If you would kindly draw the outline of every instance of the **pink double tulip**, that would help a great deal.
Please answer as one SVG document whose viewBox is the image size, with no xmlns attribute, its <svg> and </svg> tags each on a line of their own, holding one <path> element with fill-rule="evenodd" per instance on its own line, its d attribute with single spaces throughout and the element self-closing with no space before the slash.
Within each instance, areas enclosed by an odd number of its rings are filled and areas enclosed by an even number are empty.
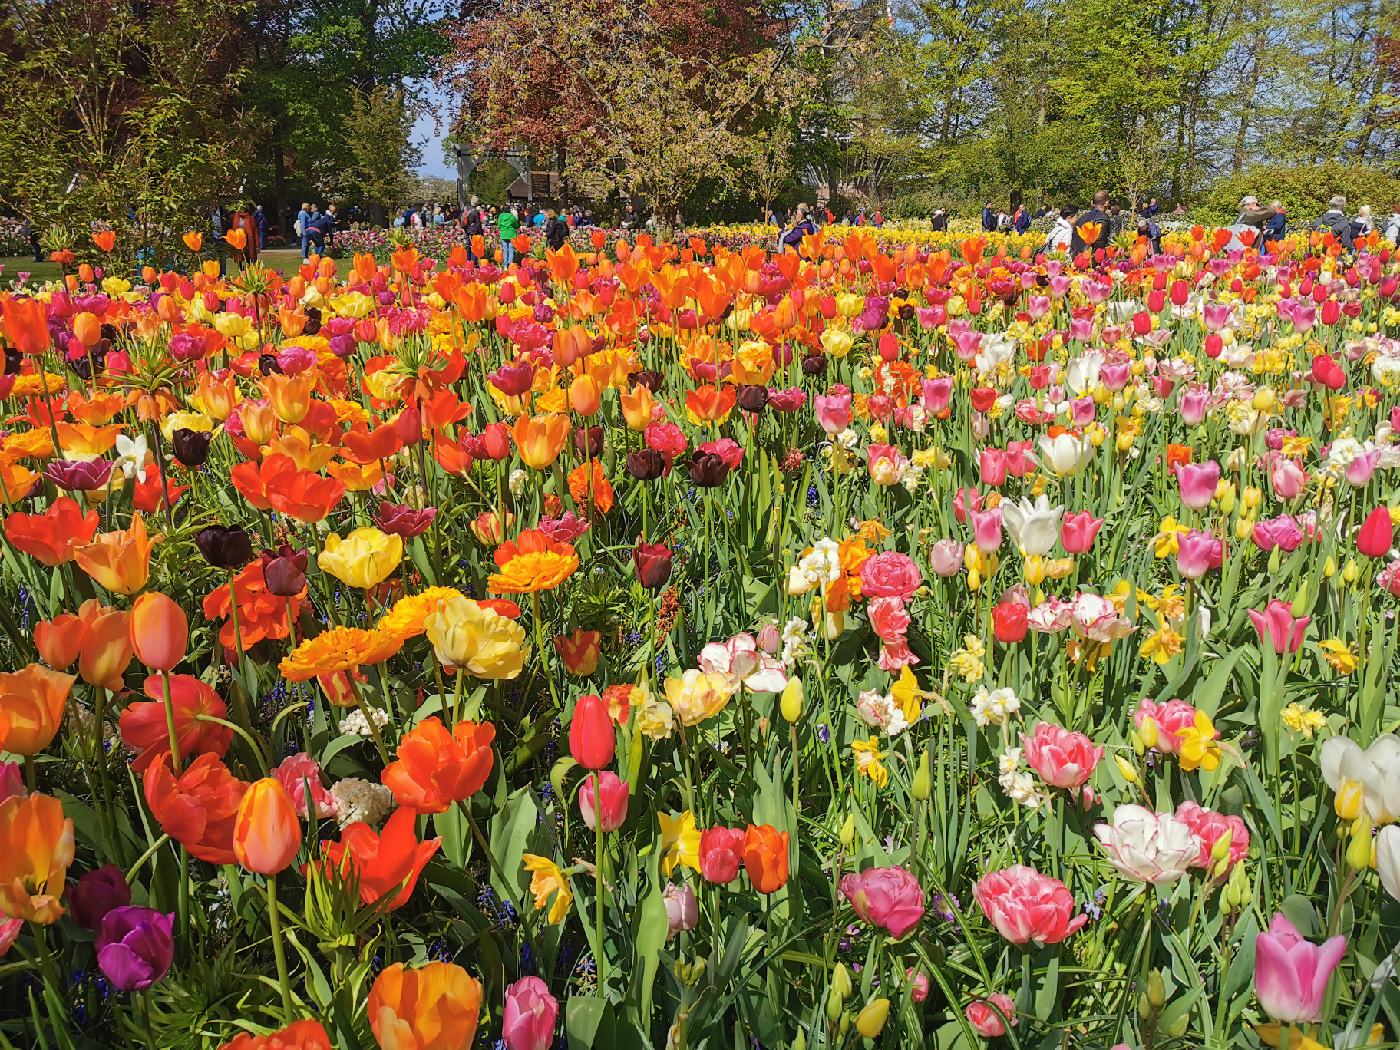
<svg viewBox="0 0 1400 1050">
<path fill-rule="evenodd" d="M 892 937 L 900 938 L 914 928 L 923 917 L 925 909 L 924 892 L 915 876 L 905 869 L 897 866 L 870 868 L 858 874 L 848 874 L 841 879 L 839 889 L 863 920 L 886 930 Z"/>
<path fill-rule="evenodd" d="M 1006 1033 L 1008 1024 L 1015 1027 L 1018 1023 L 1015 1013 L 1015 1003 L 1010 997 L 1002 993 L 994 993 L 986 998 L 973 1000 L 966 1008 L 965 1015 L 969 1024 L 981 1036 L 988 1039 L 1000 1037 Z"/>
<path fill-rule="evenodd" d="M 1074 900 L 1067 887 L 1057 879 L 1022 865 L 1016 865 L 1005 869 L 988 873 L 974 885 L 973 894 L 983 913 L 1006 941 L 1022 946 L 1033 943 L 1038 947 L 1064 941 L 1084 926 L 1088 918 L 1085 914 L 1075 915 Z"/>
<path fill-rule="evenodd" d="M 1291 604 L 1274 598 L 1264 610 L 1249 610 L 1249 616 L 1258 634 L 1261 645 L 1268 644 L 1279 654 L 1296 652 L 1301 647 L 1311 616 L 1294 617 Z"/>
<path fill-rule="evenodd" d="M 1261 1006 L 1268 1015 L 1283 1024 L 1301 1024 L 1320 1020 L 1329 979 L 1341 960 L 1347 948 L 1347 937 L 1338 935 L 1319 945 L 1308 942 L 1282 913 L 1275 913 L 1267 932 L 1257 934 L 1255 949 L 1255 989 Z"/>
<path fill-rule="evenodd" d="M 1085 785 L 1103 754 L 1105 748 L 1095 746 L 1088 736 L 1040 721 L 1032 735 L 1022 737 L 1025 759 L 1047 785 L 1067 789 L 1075 789 Z"/>
</svg>

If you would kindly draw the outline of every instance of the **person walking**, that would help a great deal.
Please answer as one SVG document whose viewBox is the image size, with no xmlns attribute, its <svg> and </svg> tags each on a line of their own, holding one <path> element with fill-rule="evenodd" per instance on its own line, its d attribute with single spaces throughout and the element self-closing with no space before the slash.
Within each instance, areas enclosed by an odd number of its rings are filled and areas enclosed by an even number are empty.
<svg viewBox="0 0 1400 1050">
<path fill-rule="evenodd" d="M 981 212 L 981 224 L 983 232 L 995 232 L 997 223 L 997 214 L 993 209 L 990 201 L 985 202 Z"/>
<path fill-rule="evenodd" d="M 1395 245 L 1400 245 L 1400 199 L 1392 204 L 1391 214 L 1387 221 L 1384 234 L 1384 239 Z"/>
<path fill-rule="evenodd" d="M 1094 194 L 1092 207 L 1074 220 L 1073 233 L 1070 249 L 1071 254 L 1077 255 L 1087 249 L 1092 252 L 1107 248 L 1111 241 L 1113 223 L 1107 210 L 1111 198 L 1107 191 L 1101 190 Z M 1086 240 L 1085 237 L 1092 234 L 1093 240 Z"/>
<path fill-rule="evenodd" d="M 469 257 L 475 262 L 481 261 L 474 246 L 474 239 L 478 237 L 484 238 L 484 227 L 479 198 L 472 194 L 467 208 L 462 217 L 461 224 Z"/>
<path fill-rule="evenodd" d="M 258 254 L 266 247 L 267 239 L 267 219 L 263 206 L 260 204 L 255 206 L 253 219 L 256 236 L 253 252 L 253 258 L 257 258 Z"/>
<path fill-rule="evenodd" d="M 1336 195 L 1331 198 L 1328 209 L 1314 221 L 1313 226 L 1315 230 L 1332 232 L 1338 241 L 1346 248 L 1351 248 L 1351 221 L 1345 210 L 1347 201 L 1344 195 Z"/>
<path fill-rule="evenodd" d="M 497 218 L 497 228 L 500 236 L 502 249 L 502 265 L 507 269 L 514 263 L 515 249 L 513 242 L 519 231 L 519 218 L 513 206 L 508 204 L 502 208 Z"/>
<path fill-rule="evenodd" d="M 546 210 L 545 238 L 551 251 L 560 251 L 569 238 L 569 229 L 567 224 L 557 216 L 553 209 Z"/>
<path fill-rule="evenodd" d="M 294 225 L 294 232 L 300 243 L 301 257 L 303 263 L 307 259 L 310 240 L 309 235 L 309 225 L 312 217 L 311 206 L 310 202 L 303 202 L 297 214 Z"/>
</svg>

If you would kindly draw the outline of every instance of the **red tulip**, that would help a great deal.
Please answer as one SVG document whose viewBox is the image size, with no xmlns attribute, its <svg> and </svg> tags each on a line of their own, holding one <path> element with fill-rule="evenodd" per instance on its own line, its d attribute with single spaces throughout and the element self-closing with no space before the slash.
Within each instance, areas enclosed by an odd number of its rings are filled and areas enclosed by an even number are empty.
<svg viewBox="0 0 1400 1050">
<path fill-rule="evenodd" d="M 597 770 L 611 765 L 615 754 L 615 729 L 605 704 L 596 694 L 586 694 L 577 700 L 569 732 L 570 754 L 582 767 Z"/>
<path fill-rule="evenodd" d="M 581 787 L 579 795 L 579 805 L 582 819 L 587 827 L 594 829 L 601 813 L 601 827 L 604 832 L 615 832 L 626 820 L 630 794 L 628 784 L 609 770 L 589 775 Z"/>
<path fill-rule="evenodd" d="M 992 611 L 994 633 L 997 640 L 1006 644 L 1015 644 L 1023 640 L 1028 630 L 1028 607 L 1022 603 L 1005 601 L 995 606 Z"/>
<path fill-rule="evenodd" d="M 1357 535 L 1357 547 L 1361 554 L 1372 558 L 1382 558 L 1387 554 L 1393 542 L 1393 524 L 1389 509 L 1385 506 L 1379 506 L 1370 513 L 1363 523 Z"/>
</svg>

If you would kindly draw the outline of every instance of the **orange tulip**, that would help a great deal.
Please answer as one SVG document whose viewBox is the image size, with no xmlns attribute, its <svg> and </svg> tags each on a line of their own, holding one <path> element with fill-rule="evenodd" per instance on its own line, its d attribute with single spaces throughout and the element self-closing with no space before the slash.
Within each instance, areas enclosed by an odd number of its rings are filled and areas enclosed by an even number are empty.
<svg viewBox="0 0 1400 1050">
<path fill-rule="evenodd" d="M 572 382 L 569 393 L 570 405 L 574 412 L 586 417 L 591 417 L 599 411 L 601 401 L 599 388 L 597 382 L 590 376 L 585 374 L 576 377 Z"/>
<path fill-rule="evenodd" d="M 145 586 L 149 575 L 149 558 L 152 545 L 163 538 L 159 535 L 149 539 L 142 515 L 136 511 L 129 529 L 98 534 L 92 543 L 76 548 L 74 557 L 80 567 L 97 583 L 112 592 L 127 595 L 135 594 Z"/>
<path fill-rule="evenodd" d="M 92 241 L 99 249 L 105 253 L 109 253 L 114 249 L 116 240 L 115 232 L 108 230 L 102 230 L 92 234 Z"/>
<path fill-rule="evenodd" d="M 64 818 L 62 806 L 58 799 L 40 793 L 25 797 L 15 796 L 0 805 L 0 911 L 9 917 L 46 925 L 58 921 L 64 910 L 59 902 L 64 890 L 67 870 L 74 857 L 74 839 L 73 820 Z"/>
<path fill-rule="evenodd" d="M 512 432 L 521 460 L 529 467 L 536 469 L 545 469 L 553 463 L 562 450 L 569 431 L 569 421 L 567 416 L 555 413 L 539 416 L 523 415 L 517 419 Z"/>
<path fill-rule="evenodd" d="M 432 962 L 413 970 L 398 962 L 383 970 L 373 984 L 368 998 L 367 1011 L 372 1031 L 381 1050 L 458 1050 L 473 1044 L 482 1001 L 482 986 L 462 968 L 452 963 Z"/>
<path fill-rule="evenodd" d="M 66 670 L 76 658 L 79 664 L 79 674 L 88 684 L 115 692 L 122 688 L 122 677 L 132 658 L 128 612 L 106 607 L 95 599 L 88 599 L 76 614 L 66 613 L 35 625 L 34 639 L 41 658 L 53 669 Z"/>
<path fill-rule="evenodd" d="M 203 235 L 198 231 L 187 231 L 182 238 L 183 242 L 191 253 L 198 253 L 203 248 Z"/>
<path fill-rule="evenodd" d="M 301 829 L 294 804 L 287 790 L 277 779 L 269 777 L 254 782 L 248 789 L 238 807 L 233 829 L 232 848 L 238 863 L 248 871 L 266 875 L 275 875 L 289 866 L 295 857 L 301 841 Z"/>
<path fill-rule="evenodd" d="M 169 672 L 184 658 L 188 640 L 188 620 L 181 606 L 163 593 L 149 592 L 138 597 L 132 606 L 129 627 L 132 648 L 137 658 L 153 670 Z"/>
<path fill-rule="evenodd" d="M 580 563 L 574 547 L 570 544 L 554 540 L 539 530 L 531 529 L 523 532 L 514 540 L 503 543 L 492 554 L 499 571 L 489 576 L 488 585 L 491 592 L 497 594 L 524 594 L 550 590 L 558 586 L 578 569 Z"/>
<path fill-rule="evenodd" d="M 453 802 L 466 801 L 482 788 L 492 769 L 495 728 L 490 722 L 458 721 L 450 734 L 438 717 L 430 716 L 404 736 L 397 749 L 397 760 L 383 768 L 380 781 L 393 792 L 398 804 L 421 813 L 444 813 Z"/>
<path fill-rule="evenodd" d="M 315 369 L 293 376 L 274 373 L 263 378 L 263 387 L 273 411 L 281 421 L 291 424 L 300 423 L 307 415 L 311 407 L 310 396 L 318 378 Z"/>
<path fill-rule="evenodd" d="M 49 745 L 58 731 L 75 677 L 46 668 L 39 664 L 29 664 L 20 671 L 0 674 L 0 750 L 28 757 L 37 754 Z"/>
<path fill-rule="evenodd" d="M 200 375 L 196 388 L 196 397 L 204 412 L 216 419 L 222 421 L 227 419 L 238 405 L 240 401 L 236 378 L 232 373 L 227 374 L 221 379 L 216 379 L 210 372 L 205 372 Z M 167 301 L 169 297 L 163 297 L 162 302 Z"/>
<path fill-rule="evenodd" d="M 22 353 L 35 354 L 43 353 L 51 345 L 44 304 L 34 299 L 5 298 L 0 304 L 0 315 L 3 319 L 4 332 L 10 343 Z"/>
<path fill-rule="evenodd" d="M 5 518 L 4 531 L 9 541 L 16 549 L 32 556 L 50 568 L 65 564 L 73 559 L 76 548 L 91 543 L 101 519 L 95 509 L 85 513 L 74 499 L 63 496 L 56 499 L 43 514 L 32 514 L 16 511 Z"/>
<path fill-rule="evenodd" d="M 716 387 L 706 386 L 687 391 L 685 398 L 686 412 L 692 424 L 699 425 L 703 422 L 719 424 L 727 420 L 736 403 L 737 391 L 733 386 Z"/>
<path fill-rule="evenodd" d="M 224 235 L 224 240 L 236 251 L 241 252 L 245 250 L 247 243 L 247 237 L 246 232 L 242 229 L 230 229 Z"/>
<path fill-rule="evenodd" d="M 81 311 L 74 316 L 72 323 L 74 336 L 82 346 L 90 348 L 96 345 L 101 337 L 101 321 L 97 316 L 89 311 Z"/>
<path fill-rule="evenodd" d="M 280 1030 L 264 1035 L 245 1033 L 222 1045 L 218 1050 L 333 1050 L 329 1036 L 320 1021 L 304 1019 L 295 1022 Z"/>
<path fill-rule="evenodd" d="M 788 879 L 789 857 L 788 832 L 779 832 L 770 825 L 755 826 L 750 824 L 745 833 L 742 852 L 745 868 L 755 889 L 762 893 L 773 893 L 784 885 Z"/>
</svg>

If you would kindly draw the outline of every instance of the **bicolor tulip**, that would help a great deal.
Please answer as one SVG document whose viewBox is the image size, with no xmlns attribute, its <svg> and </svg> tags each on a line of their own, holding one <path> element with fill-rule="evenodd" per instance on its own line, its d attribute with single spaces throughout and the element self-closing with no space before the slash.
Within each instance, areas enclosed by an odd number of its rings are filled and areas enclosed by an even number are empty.
<svg viewBox="0 0 1400 1050">
<path fill-rule="evenodd" d="M 266 875 L 275 875 L 289 866 L 295 857 L 301 842 L 301 828 L 293 801 L 283 785 L 274 777 L 266 777 L 251 784 L 239 804 L 233 827 L 232 844 L 234 855 L 240 865 L 250 872 Z"/>
</svg>

